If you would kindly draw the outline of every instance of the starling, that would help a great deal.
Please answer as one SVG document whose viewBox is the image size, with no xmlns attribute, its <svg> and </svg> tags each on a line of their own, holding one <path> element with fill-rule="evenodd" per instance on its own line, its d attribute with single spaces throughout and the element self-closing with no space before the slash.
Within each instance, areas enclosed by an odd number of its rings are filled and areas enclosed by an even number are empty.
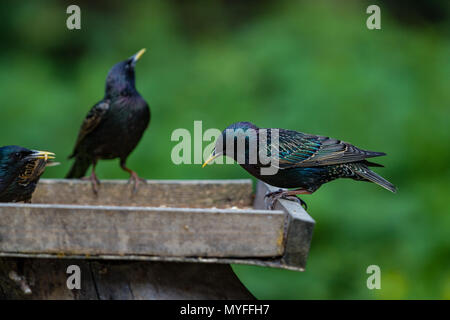
<svg viewBox="0 0 450 320">
<path fill-rule="evenodd" d="M 54 158 L 54 153 L 42 151 L 31 150 L 17 146 L 5 146 L 0 148 L 0 202 L 21 202 L 30 203 L 34 191 L 38 182 L 46 167 L 55 163 L 48 161 Z"/>
<path fill-rule="evenodd" d="M 130 174 L 130 182 L 134 180 L 134 191 L 136 191 L 139 180 L 144 181 L 133 171 L 126 167 L 126 161 L 129 155 L 137 145 L 148 125 L 150 120 L 150 110 L 148 105 L 135 88 L 135 65 L 145 51 L 145 48 L 126 60 L 118 63 L 112 67 L 107 76 L 106 80 L 105 97 L 94 106 L 87 115 L 82 125 L 72 154 L 69 158 L 76 158 L 74 163 L 66 178 L 80 178 L 84 176 L 89 167 L 93 166 L 91 174 L 88 178 L 92 183 L 94 193 L 97 194 L 99 181 L 95 173 L 95 168 L 98 160 L 119 158 L 121 168 Z"/>
<path fill-rule="evenodd" d="M 250 174 L 266 183 L 283 189 L 267 194 L 272 201 L 270 206 L 272 209 L 276 199 L 281 198 L 295 200 L 306 206 L 303 200 L 299 199 L 296 195 L 312 194 L 323 184 L 339 178 L 350 178 L 356 180 L 373 182 L 390 191 L 395 193 L 396 189 L 394 185 L 369 169 L 369 167 L 382 167 L 382 165 L 367 161 L 366 158 L 384 156 L 386 153 L 363 150 L 343 141 L 323 136 L 313 135 L 285 129 L 262 129 L 249 122 L 238 122 L 227 127 L 219 138 L 211 155 L 203 165 L 204 166 L 221 155 L 229 156 L 239 163 Z M 270 163 L 276 167 L 272 174 L 263 174 L 261 169 L 270 167 Z M 240 148 L 238 140 L 243 141 Z M 252 150 L 255 154 L 252 159 Z"/>
</svg>

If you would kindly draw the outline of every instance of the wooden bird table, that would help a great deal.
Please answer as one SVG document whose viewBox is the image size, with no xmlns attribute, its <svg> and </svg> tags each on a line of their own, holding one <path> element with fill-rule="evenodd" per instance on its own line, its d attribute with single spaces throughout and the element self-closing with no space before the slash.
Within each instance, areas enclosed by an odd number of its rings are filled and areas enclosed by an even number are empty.
<svg viewBox="0 0 450 320">
<path fill-rule="evenodd" d="M 94 196 L 89 182 L 77 180 L 43 180 L 38 185 L 31 204 L 0 204 L 0 298 L 9 299 L 252 299 L 253 297 L 237 278 L 229 264 L 244 264 L 304 271 L 315 222 L 298 203 L 285 200 L 278 200 L 274 210 L 267 210 L 264 197 L 267 191 L 277 189 L 260 182 L 253 196 L 251 180 L 148 180 L 146 185 L 141 184 L 136 194 L 132 194 L 132 186 L 119 180 L 102 181 L 98 196 Z M 71 274 L 69 266 L 79 267 L 81 289 L 67 287 Z"/>
</svg>

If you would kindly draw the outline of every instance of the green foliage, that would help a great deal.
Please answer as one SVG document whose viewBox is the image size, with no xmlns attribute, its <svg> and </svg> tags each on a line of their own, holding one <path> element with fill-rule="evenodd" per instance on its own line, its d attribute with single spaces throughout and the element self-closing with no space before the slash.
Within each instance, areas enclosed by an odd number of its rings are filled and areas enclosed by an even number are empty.
<svg viewBox="0 0 450 320">
<path fill-rule="evenodd" d="M 379 160 L 387 167 L 375 170 L 398 186 L 398 194 L 392 194 L 372 184 L 342 180 L 323 186 L 316 194 L 302 198 L 309 204 L 309 212 L 317 222 L 308 264 L 304 273 L 245 266 L 233 266 L 241 279 L 258 298 L 278 299 L 315 298 L 365 299 L 380 298 L 450 298 L 450 215 L 448 202 L 450 171 L 449 91 L 448 86 L 450 42 L 444 24 L 421 28 L 400 24 L 382 9 L 382 30 L 369 31 L 365 26 L 365 8 L 353 2 L 266 3 L 258 10 L 232 10 L 223 3 L 208 2 L 206 7 L 175 6 L 173 2 L 160 1 L 127 3 L 103 2 L 105 7 L 81 2 L 82 28 L 79 32 L 65 29 L 65 6 L 60 2 L 42 1 L 3 5 L 0 22 L 3 32 L 1 39 L 5 47 L 0 53 L 0 145 L 14 144 L 55 152 L 63 165 L 46 170 L 45 178 L 62 178 L 72 163 L 65 159 L 71 152 L 82 119 L 93 104 L 103 97 L 105 75 L 112 65 L 145 47 L 148 51 L 137 65 L 137 88 L 150 104 L 153 113 L 150 128 L 129 160 L 129 166 L 148 179 L 206 179 L 247 178 L 247 173 L 236 165 L 221 166 L 175 165 L 171 162 L 171 132 L 177 128 L 193 129 L 193 120 L 203 120 L 203 128 L 223 128 L 235 121 L 251 121 L 262 127 L 279 127 L 336 137 L 366 149 L 386 152 L 388 156 Z M 102 161 L 98 167 L 99 178 L 128 178 L 115 161 Z M 368 290 L 366 268 L 372 264 L 380 265 L 382 275 L 382 290 Z"/>
</svg>

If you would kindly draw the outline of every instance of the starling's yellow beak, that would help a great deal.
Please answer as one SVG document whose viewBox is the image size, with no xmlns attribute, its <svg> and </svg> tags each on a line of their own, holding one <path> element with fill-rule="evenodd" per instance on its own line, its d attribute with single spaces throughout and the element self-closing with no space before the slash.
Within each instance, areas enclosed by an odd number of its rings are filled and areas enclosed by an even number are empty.
<svg viewBox="0 0 450 320">
<path fill-rule="evenodd" d="M 141 57 L 146 51 L 146 49 L 144 48 L 142 49 L 133 56 L 133 61 L 134 59 L 133 63 L 134 62 L 138 61 Z"/>
<path fill-rule="evenodd" d="M 32 155 L 31 156 L 37 159 L 44 159 L 46 161 L 53 159 L 55 159 L 55 154 L 51 152 L 43 151 L 34 151 Z"/>
<path fill-rule="evenodd" d="M 221 153 L 217 154 L 215 154 L 214 151 L 211 155 L 205 162 L 202 166 L 203 169 L 207 164 L 211 162 L 218 157 L 222 155 Z"/>
</svg>

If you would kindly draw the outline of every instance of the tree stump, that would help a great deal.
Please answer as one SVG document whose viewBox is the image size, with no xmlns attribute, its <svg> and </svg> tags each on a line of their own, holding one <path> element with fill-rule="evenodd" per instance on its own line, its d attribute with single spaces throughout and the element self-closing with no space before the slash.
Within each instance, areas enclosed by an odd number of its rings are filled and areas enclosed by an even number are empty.
<svg viewBox="0 0 450 320">
<path fill-rule="evenodd" d="M 190 299 L 255 299 L 252 295 L 242 284 L 236 276 L 229 265 L 167 262 L 116 261 L 63 259 L 1 258 L 0 263 L 0 299 L 77 300 L 119 300 Z M 69 289 L 67 285 L 69 274 L 65 272 L 70 265 L 76 265 L 80 267 L 81 273 L 81 289 Z M 15 281 L 10 278 L 11 270 L 24 280 Z M 24 285 L 32 291 L 24 290 Z"/>
</svg>

